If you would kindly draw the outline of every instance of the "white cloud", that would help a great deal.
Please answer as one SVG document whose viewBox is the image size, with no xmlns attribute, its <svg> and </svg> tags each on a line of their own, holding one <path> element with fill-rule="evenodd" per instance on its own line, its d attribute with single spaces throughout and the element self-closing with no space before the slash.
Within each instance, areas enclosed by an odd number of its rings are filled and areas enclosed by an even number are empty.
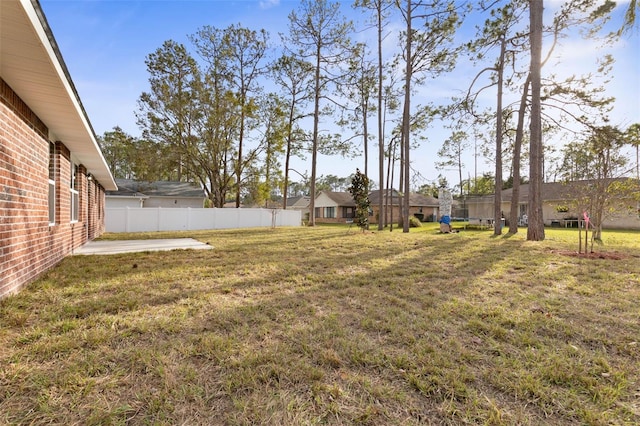
<svg viewBox="0 0 640 426">
<path fill-rule="evenodd" d="M 277 6 L 280 4 L 280 0 L 260 0 L 259 3 L 260 8 L 264 10 L 272 8 Z"/>
</svg>

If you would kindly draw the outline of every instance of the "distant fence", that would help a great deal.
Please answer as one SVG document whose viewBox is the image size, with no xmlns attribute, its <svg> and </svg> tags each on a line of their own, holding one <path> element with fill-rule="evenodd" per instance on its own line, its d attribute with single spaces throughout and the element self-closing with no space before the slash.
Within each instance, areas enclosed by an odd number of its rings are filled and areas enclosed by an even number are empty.
<svg viewBox="0 0 640 426">
<path fill-rule="evenodd" d="M 267 209 L 207 208 L 138 208 L 124 207 L 122 208 L 106 208 L 105 221 L 106 231 L 115 233 L 130 232 L 178 231 L 241 228 L 256 227 L 301 226 L 301 212 L 297 210 Z"/>
</svg>

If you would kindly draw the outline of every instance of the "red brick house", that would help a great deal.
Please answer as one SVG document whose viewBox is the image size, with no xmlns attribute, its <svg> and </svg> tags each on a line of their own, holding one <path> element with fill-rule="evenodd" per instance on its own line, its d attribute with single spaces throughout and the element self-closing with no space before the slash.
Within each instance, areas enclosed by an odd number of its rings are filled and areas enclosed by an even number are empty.
<svg viewBox="0 0 640 426">
<path fill-rule="evenodd" d="M 18 290 L 55 265 L 76 248 L 104 232 L 105 190 L 115 190 L 117 187 L 97 143 L 95 135 L 43 13 L 37 0 L 0 0 L 0 298 Z"/>
<path fill-rule="evenodd" d="M 316 197 L 315 202 L 315 218 L 317 223 L 343 223 L 354 220 L 356 205 L 352 195 L 346 192 L 320 191 Z"/>
</svg>

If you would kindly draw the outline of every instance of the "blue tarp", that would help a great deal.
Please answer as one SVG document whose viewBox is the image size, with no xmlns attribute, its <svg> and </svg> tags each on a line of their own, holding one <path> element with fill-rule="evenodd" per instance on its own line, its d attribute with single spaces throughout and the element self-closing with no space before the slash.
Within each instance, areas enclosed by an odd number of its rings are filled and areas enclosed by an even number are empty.
<svg viewBox="0 0 640 426">
<path fill-rule="evenodd" d="M 451 223 L 451 219 L 449 215 L 443 215 L 439 221 L 439 223 L 445 224 L 449 225 Z"/>
</svg>

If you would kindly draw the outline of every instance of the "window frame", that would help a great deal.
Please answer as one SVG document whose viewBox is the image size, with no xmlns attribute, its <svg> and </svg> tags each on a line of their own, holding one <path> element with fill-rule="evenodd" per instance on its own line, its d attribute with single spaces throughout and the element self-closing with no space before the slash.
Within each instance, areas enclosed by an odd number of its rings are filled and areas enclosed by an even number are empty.
<svg viewBox="0 0 640 426">
<path fill-rule="evenodd" d="M 48 184 L 48 216 L 49 226 L 53 226 L 56 225 L 56 186 L 55 177 L 56 173 L 55 162 L 55 145 L 53 142 L 49 142 L 49 161 Z"/>
<path fill-rule="evenodd" d="M 355 218 L 356 214 L 356 208 L 354 207 L 350 207 L 346 206 L 344 207 L 343 208 L 343 218 L 351 219 Z"/>
<path fill-rule="evenodd" d="M 70 223 L 77 223 L 79 220 L 79 209 L 80 199 L 78 187 L 78 177 L 79 167 L 74 161 L 70 161 Z"/>
</svg>

